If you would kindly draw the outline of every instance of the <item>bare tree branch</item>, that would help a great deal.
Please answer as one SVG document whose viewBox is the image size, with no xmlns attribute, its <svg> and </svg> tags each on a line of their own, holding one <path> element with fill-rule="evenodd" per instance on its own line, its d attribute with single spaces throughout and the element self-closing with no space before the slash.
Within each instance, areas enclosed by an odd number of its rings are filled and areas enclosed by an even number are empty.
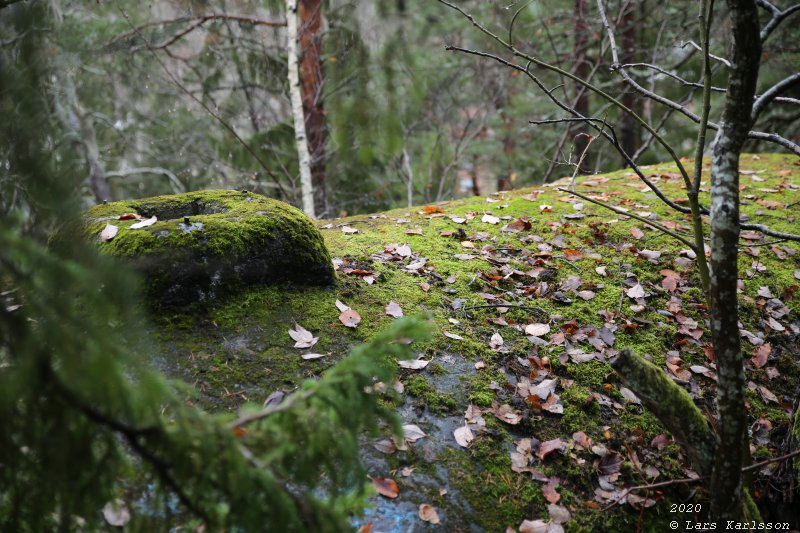
<svg viewBox="0 0 800 533">
<path fill-rule="evenodd" d="M 800 4 L 793 5 L 783 11 L 773 4 L 765 0 L 756 0 L 757 5 L 767 10 L 773 16 L 761 30 L 760 35 L 762 44 L 778 26 L 781 23 L 788 17 L 794 13 L 800 11 Z"/>
<path fill-rule="evenodd" d="M 777 98 L 780 93 L 791 87 L 800 83 L 800 72 L 797 72 L 780 81 L 774 85 L 757 98 L 753 105 L 752 116 L 754 122 L 758 117 L 759 115 L 770 102 Z"/>
</svg>

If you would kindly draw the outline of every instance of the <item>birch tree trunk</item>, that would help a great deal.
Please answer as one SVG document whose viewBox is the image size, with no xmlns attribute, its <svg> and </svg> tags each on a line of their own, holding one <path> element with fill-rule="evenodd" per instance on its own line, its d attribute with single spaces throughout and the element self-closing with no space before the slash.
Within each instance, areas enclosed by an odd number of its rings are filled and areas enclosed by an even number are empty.
<svg viewBox="0 0 800 533">
<path fill-rule="evenodd" d="M 711 275 L 710 286 L 711 308 L 711 330 L 718 375 L 717 401 L 718 415 L 718 446 L 710 487 L 711 500 L 710 507 L 711 518 L 717 522 L 742 519 L 742 480 L 741 471 L 746 444 L 745 440 L 747 423 L 744 402 L 745 379 L 738 327 L 738 304 L 737 297 L 739 221 L 739 156 L 752 124 L 751 113 L 758 75 L 761 51 L 758 16 L 755 0 L 727 0 L 733 37 L 730 56 L 731 66 L 722 124 L 714 142 L 711 173 Z"/>
<path fill-rule="evenodd" d="M 288 73 L 290 99 L 293 118 L 301 182 L 302 209 L 310 218 L 315 218 L 314 196 L 312 183 L 311 166 L 311 158 L 307 140 L 305 119 L 299 74 L 298 59 L 298 27 L 297 0 L 286 0 Z"/>
</svg>

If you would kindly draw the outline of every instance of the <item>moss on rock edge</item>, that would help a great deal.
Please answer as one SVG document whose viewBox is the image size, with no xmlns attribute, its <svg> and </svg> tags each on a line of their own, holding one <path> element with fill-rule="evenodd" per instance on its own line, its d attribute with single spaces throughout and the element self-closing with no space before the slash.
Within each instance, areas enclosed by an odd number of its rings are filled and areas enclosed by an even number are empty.
<svg viewBox="0 0 800 533">
<path fill-rule="evenodd" d="M 145 276 L 147 297 L 157 308 L 210 300 L 243 287 L 289 281 L 312 285 L 326 285 L 332 283 L 334 277 L 331 259 L 320 233 L 301 211 L 282 202 L 244 191 L 209 190 L 189 193 L 110 203 L 94 207 L 85 213 L 83 233 L 94 240 L 109 222 L 119 227 L 117 235 L 107 242 L 98 241 L 99 251 L 125 260 Z M 156 215 L 158 221 L 147 227 L 131 229 L 136 220 L 118 220 L 120 215 L 132 213 L 148 218 Z"/>
</svg>

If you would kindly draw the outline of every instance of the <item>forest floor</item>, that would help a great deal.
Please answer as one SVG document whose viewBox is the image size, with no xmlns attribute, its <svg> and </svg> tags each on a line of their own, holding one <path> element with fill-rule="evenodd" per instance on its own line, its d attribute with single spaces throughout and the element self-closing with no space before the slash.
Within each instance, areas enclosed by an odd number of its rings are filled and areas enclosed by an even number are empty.
<svg viewBox="0 0 800 533">
<path fill-rule="evenodd" d="M 669 521 L 691 522 L 707 504 L 698 484 L 686 483 L 634 490 L 629 488 L 694 477 L 680 448 L 621 382 L 607 361 L 625 347 L 652 361 L 689 392 L 703 411 L 713 413 L 716 375 L 707 325 L 708 311 L 692 255 L 685 245 L 638 220 L 616 214 L 557 189 L 569 187 L 569 179 L 553 184 L 438 204 L 318 222 L 337 269 L 337 282 L 330 288 L 261 287 L 251 289 L 201 312 L 165 314 L 155 318 L 162 346 L 160 365 L 197 386 L 203 404 L 217 410 L 234 410 L 246 401 L 261 402 L 276 390 L 290 391 L 303 379 L 316 376 L 398 316 L 425 314 L 435 326 L 432 338 L 415 346 L 418 360 L 398 362 L 399 382 L 385 385 L 385 400 L 396 405 L 406 427 L 406 442 L 393 442 L 388 435 L 364 441 L 364 458 L 376 487 L 395 498 L 375 495 L 375 506 L 353 523 L 375 532 L 426 530 L 437 517 L 446 531 L 517 531 L 525 520 L 547 522 L 554 531 L 639 531 L 669 531 Z M 741 327 L 748 385 L 746 393 L 753 460 L 760 461 L 788 453 L 800 370 L 800 246 L 744 231 L 740 245 Z M 777 230 L 798 232 L 800 213 L 800 162 L 796 157 L 762 154 L 741 157 L 742 213 Z M 689 238 L 689 221 L 660 202 L 629 170 L 578 178 L 575 190 L 667 227 Z M 790 474 L 789 462 L 774 462 L 755 472 L 756 494 L 770 520 L 789 520 L 778 503 Z M 646 174 L 672 199 L 683 202 L 682 181 L 671 164 L 646 167 Z M 320 339 L 311 347 L 300 350 L 287 332 L 298 324 Z M 708 177 L 700 200 L 708 205 Z"/>
</svg>

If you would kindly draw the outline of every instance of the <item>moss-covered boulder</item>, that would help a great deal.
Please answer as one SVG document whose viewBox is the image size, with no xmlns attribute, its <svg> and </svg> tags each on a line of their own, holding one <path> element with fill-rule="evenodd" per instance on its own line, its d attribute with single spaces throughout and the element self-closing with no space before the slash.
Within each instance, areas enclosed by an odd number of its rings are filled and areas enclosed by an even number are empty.
<svg viewBox="0 0 800 533">
<path fill-rule="evenodd" d="M 145 276 L 147 297 L 157 308 L 209 300 L 243 287 L 287 281 L 313 285 L 330 284 L 334 278 L 332 262 L 320 233 L 302 212 L 285 203 L 244 191 L 208 190 L 189 193 L 110 203 L 94 207 L 85 214 L 85 232 L 97 242 L 101 252 L 123 259 Z"/>
</svg>

